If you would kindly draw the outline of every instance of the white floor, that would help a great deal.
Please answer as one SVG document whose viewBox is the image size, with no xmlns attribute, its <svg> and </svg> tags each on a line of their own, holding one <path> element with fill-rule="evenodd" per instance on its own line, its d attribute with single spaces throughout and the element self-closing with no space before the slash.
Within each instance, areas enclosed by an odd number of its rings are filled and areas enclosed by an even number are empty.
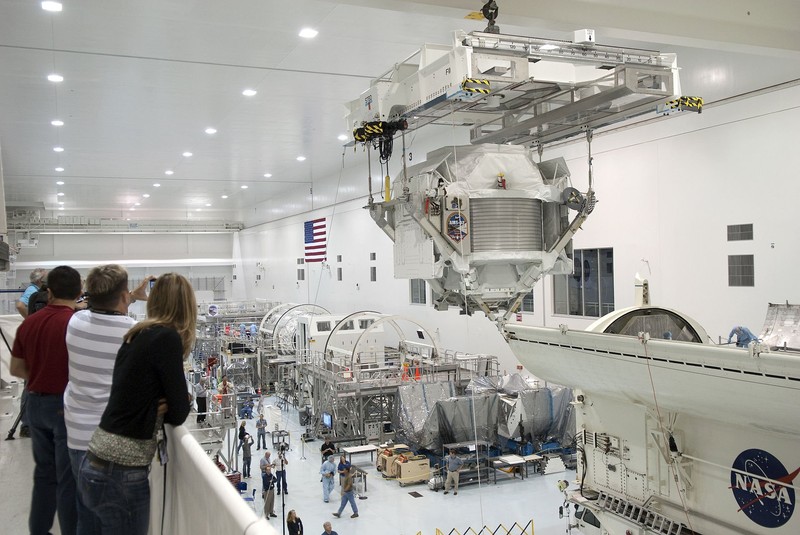
<svg viewBox="0 0 800 535">
<path fill-rule="evenodd" d="M 395 534 L 400 535 L 434 535 L 437 528 L 445 533 L 465 533 L 470 527 L 477 533 L 482 526 L 488 526 L 490 534 L 501 524 L 508 530 L 515 522 L 522 527 L 533 521 L 536 535 L 552 535 L 565 533 L 566 521 L 558 518 L 558 508 L 564 500 L 556 487 L 559 479 L 575 479 L 574 471 L 546 476 L 535 475 L 527 479 L 499 479 L 496 485 L 490 481 L 461 487 L 458 496 L 431 491 L 424 483 L 400 488 L 397 482 L 383 479 L 376 469 L 368 454 L 355 455 L 352 462 L 368 472 L 366 499 L 358 500 L 359 518 L 351 519 L 349 505 L 339 520 L 331 515 L 338 509 L 339 497 L 338 489 L 332 494 L 330 503 L 323 503 L 318 471 L 320 466 L 319 441 L 302 444 L 299 440 L 302 430 L 295 410 L 283 411 L 281 427 L 290 431 L 291 441 L 287 470 L 289 493 L 285 496 L 276 496 L 276 513 L 280 516 L 270 521 L 278 532 L 282 532 L 281 498 L 285 498 L 285 513 L 294 508 L 303 521 L 305 534 L 314 535 L 322 532 L 322 522 L 331 521 L 339 535 Z M 0 521 L 4 535 L 27 534 L 27 517 L 29 509 L 33 463 L 28 439 L 5 440 L 17 412 L 8 390 L 0 392 Z M 259 460 L 265 451 L 253 448 L 253 478 L 246 480 L 256 489 L 256 509 L 261 515 Z M 256 437 L 255 420 L 247 420 L 248 431 Z M 510 534 L 520 534 L 522 529 L 513 529 Z M 420 493 L 420 497 L 412 497 L 411 492 Z M 56 525 L 53 535 L 60 533 Z M 273 428 L 275 422 L 269 421 L 269 427 Z M 271 448 L 270 435 L 266 437 Z"/>
</svg>

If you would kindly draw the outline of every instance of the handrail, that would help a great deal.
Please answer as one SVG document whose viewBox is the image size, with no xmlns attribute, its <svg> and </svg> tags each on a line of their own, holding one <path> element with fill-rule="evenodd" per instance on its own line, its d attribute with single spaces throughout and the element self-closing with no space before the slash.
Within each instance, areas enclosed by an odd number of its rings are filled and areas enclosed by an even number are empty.
<svg viewBox="0 0 800 535">
<path fill-rule="evenodd" d="M 163 533 L 161 528 L 163 508 L 164 533 L 175 535 L 194 535 L 198 533 L 217 533 L 251 535 L 278 535 L 277 531 L 264 518 L 260 518 L 244 501 L 237 491 L 208 457 L 186 427 L 166 425 L 168 460 L 165 470 L 155 460 L 151 473 L 151 511 L 150 534 Z M 163 480 L 166 474 L 166 486 Z M 196 491 L 203 488 L 203 492 Z"/>
</svg>

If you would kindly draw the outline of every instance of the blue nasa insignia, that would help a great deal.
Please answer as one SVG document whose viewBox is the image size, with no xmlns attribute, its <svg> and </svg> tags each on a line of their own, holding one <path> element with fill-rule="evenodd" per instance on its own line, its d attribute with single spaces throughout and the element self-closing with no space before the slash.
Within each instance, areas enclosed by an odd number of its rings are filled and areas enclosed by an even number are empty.
<svg viewBox="0 0 800 535">
<path fill-rule="evenodd" d="M 749 449 L 740 453 L 733 463 L 731 474 L 731 489 L 739 507 L 738 511 L 743 512 L 754 522 L 763 527 L 772 528 L 783 526 L 791 519 L 795 506 L 795 490 L 789 486 L 784 486 L 780 484 L 790 485 L 800 471 L 800 467 L 790 475 L 781 461 L 768 452 L 758 449 Z"/>
</svg>

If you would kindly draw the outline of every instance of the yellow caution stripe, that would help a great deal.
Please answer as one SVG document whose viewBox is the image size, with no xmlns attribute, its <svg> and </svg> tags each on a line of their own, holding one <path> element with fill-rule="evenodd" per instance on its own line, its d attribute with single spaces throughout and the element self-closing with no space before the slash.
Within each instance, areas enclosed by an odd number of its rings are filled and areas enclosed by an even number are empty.
<svg viewBox="0 0 800 535">
<path fill-rule="evenodd" d="M 677 99 L 667 102 L 666 106 L 671 109 L 690 110 L 700 113 L 702 111 L 703 103 L 703 98 L 699 97 L 683 96 Z"/>
<path fill-rule="evenodd" d="M 466 79 L 461 83 L 461 88 L 463 91 L 476 93 L 487 94 L 491 92 L 489 80 L 483 79 Z"/>
</svg>

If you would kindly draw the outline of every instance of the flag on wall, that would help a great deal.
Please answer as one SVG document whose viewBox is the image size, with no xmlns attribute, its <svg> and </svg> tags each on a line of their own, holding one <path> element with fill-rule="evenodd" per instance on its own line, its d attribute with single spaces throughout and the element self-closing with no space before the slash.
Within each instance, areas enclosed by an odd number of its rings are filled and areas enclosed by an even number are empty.
<svg viewBox="0 0 800 535">
<path fill-rule="evenodd" d="M 304 226 L 305 262 L 321 262 L 326 260 L 326 218 L 321 218 L 309 221 L 305 221 Z"/>
</svg>

